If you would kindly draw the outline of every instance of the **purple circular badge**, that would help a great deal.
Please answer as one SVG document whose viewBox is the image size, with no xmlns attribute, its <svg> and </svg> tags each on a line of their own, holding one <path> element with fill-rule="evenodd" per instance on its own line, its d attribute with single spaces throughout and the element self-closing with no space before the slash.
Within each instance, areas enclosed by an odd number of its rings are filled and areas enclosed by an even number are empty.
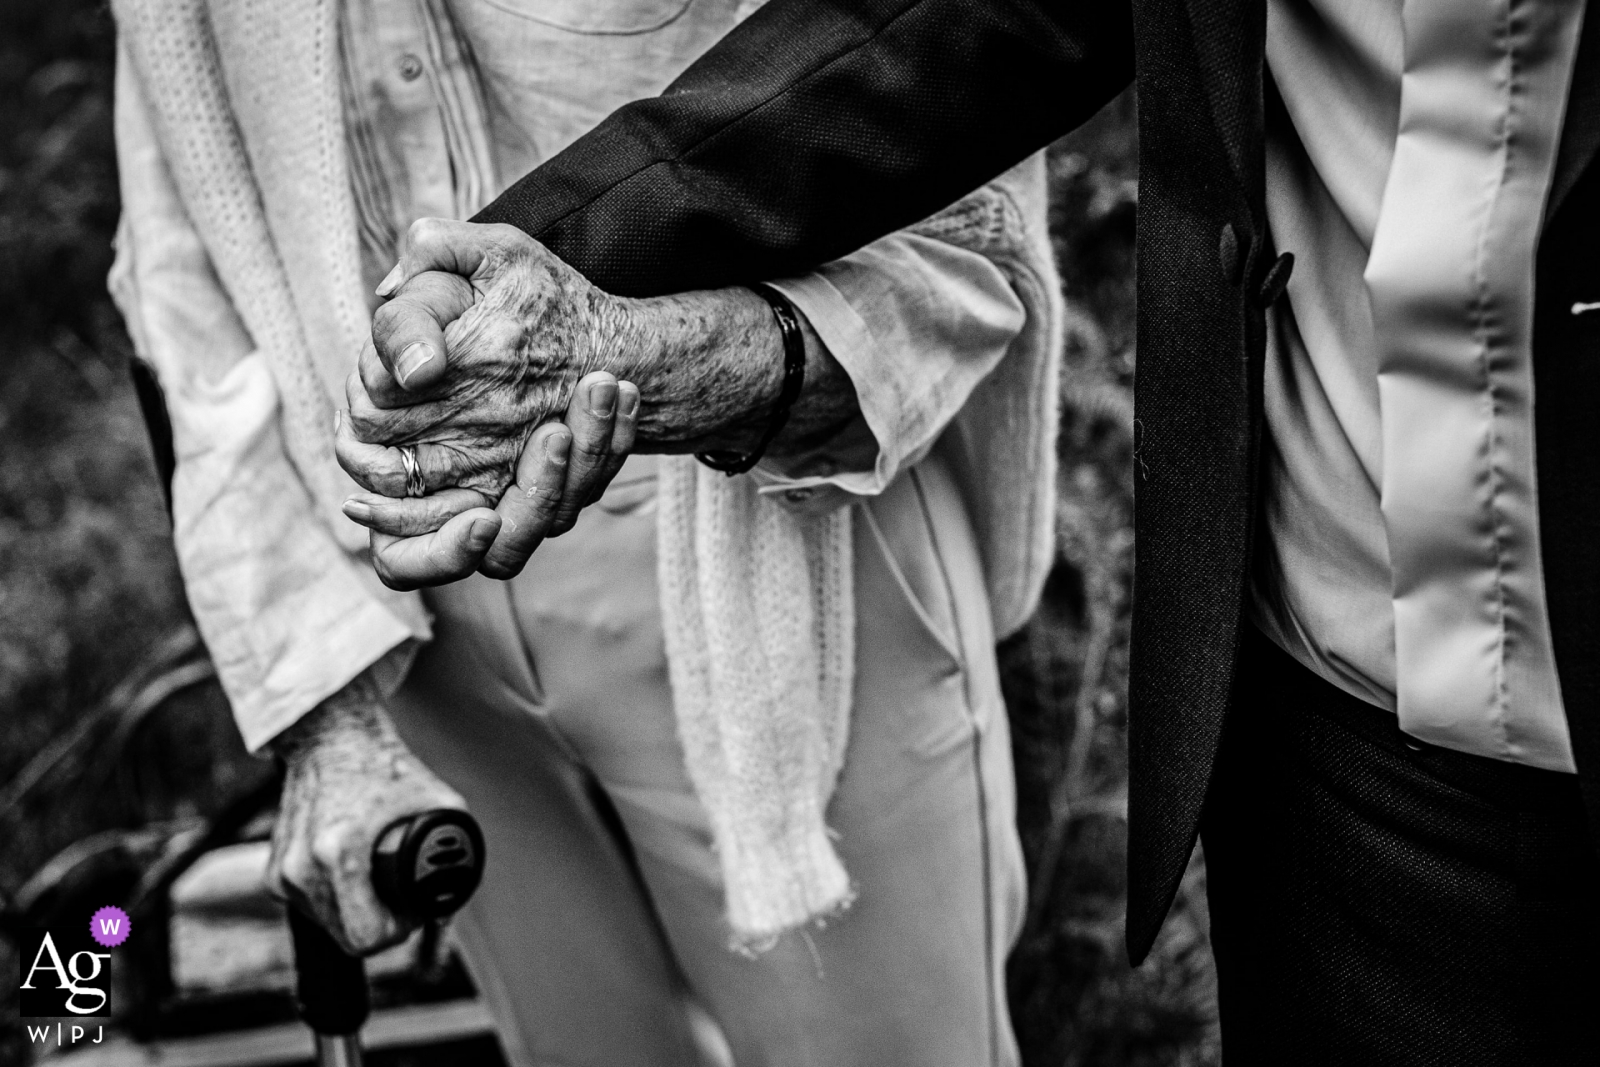
<svg viewBox="0 0 1600 1067">
<path fill-rule="evenodd" d="M 126 941 L 131 931 L 131 922 L 126 912 L 115 906 L 107 906 L 96 911 L 90 921 L 91 935 L 96 942 L 104 947 L 111 948 L 119 946 Z"/>
</svg>

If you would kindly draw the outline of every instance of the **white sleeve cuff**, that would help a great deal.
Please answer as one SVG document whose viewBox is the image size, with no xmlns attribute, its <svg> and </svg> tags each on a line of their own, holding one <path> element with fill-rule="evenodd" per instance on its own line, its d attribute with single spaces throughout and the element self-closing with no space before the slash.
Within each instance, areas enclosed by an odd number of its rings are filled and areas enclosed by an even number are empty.
<svg viewBox="0 0 1600 1067">
<path fill-rule="evenodd" d="M 902 471 L 923 459 L 975 389 L 998 366 L 1025 323 L 1026 311 L 1002 270 L 984 255 L 925 235 L 900 231 L 805 276 L 772 282 L 805 317 L 853 382 L 862 418 L 818 449 L 783 465 L 765 463 L 756 469 L 764 494 L 783 494 L 786 502 L 806 510 L 823 510 L 883 492 Z"/>
</svg>

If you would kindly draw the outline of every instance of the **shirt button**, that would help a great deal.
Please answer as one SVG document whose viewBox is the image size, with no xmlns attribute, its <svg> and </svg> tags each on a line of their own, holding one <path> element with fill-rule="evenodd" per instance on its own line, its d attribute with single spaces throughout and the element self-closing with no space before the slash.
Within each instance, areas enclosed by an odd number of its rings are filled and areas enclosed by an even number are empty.
<svg viewBox="0 0 1600 1067">
<path fill-rule="evenodd" d="M 1273 264 L 1264 278 L 1257 296 L 1258 305 L 1263 308 L 1269 307 L 1283 295 L 1293 270 L 1294 258 L 1293 253 L 1282 253 Z"/>
<path fill-rule="evenodd" d="M 417 80 L 424 73 L 424 66 L 422 60 L 416 55 L 408 53 L 401 57 L 399 64 L 399 72 L 402 79 L 408 82 Z"/>
<path fill-rule="evenodd" d="M 803 503 L 811 499 L 814 494 L 814 489 L 807 487 L 791 489 L 785 492 L 784 496 L 790 503 L 799 504 Z"/>
</svg>

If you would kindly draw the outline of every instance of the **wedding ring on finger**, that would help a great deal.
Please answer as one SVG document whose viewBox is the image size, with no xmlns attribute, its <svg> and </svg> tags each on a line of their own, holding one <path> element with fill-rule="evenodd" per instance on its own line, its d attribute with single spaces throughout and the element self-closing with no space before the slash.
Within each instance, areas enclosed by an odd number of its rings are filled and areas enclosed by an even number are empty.
<svg viewBox="0 0 1600 1067">
<path fill-rule="evenodd" d="M 398 447 L 406 476 L 405 493 L 406 497 L 419 498 L 427 495 L 427 486 L 414 447 L 402 445 Z"/>
</svg>

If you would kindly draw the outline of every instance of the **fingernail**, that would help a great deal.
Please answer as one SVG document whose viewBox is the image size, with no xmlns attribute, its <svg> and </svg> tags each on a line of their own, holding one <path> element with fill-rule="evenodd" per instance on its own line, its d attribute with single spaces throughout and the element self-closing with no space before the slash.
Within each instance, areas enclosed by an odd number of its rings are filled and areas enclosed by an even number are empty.
<svg viewBox="0 0 1600 1067">
<path fill-rule="evenodd" d="M 475 520 L 469 532 L 469 539 L 476 549 L 482 549 L 493 541 L 496 531 L 494 523 L 485 518 Z"/>
<path fill-rule="evenodd" d="M 547 438 L 545 445 L 545 451 L 548 458 L 553 462 L 559 465 L 566 464 L 571 445 L 571 438 L 569 434 L 563 433 L 556 433 Z"/>
<path fill-rule="evenodd" d="M 352 498 L 343 503 L 342 510 L 345 515 L 355 521 L 362 522 L 370 520 L 372 515 L 372 509 L 366 504 Z"/>
<path fill-rule="evenodd" d="M 402 386 L 422 367 L 431 361 L 435 354 L 431 345 L 423 342 L 415 342 L 403 350 L 397 362 L 397 375 Z"/>
<path fill-rule="evenodd" d="M 617 385 L 615 381 L 608 380 L 594 384 L 590 390 L 590 413 L 599 416 L 610 416 L 615 409 L 617 394 Z"/>
<path fill-rule="evenodd" d="M 341 429 L 343 412 L 342 409 L 336 409 L 334 420 L 334 433 L 337 435 Z"/>
<path fill-rule="evenodd" d="M 626 418 L 631 418 L 637 411 L 640 401 L 640 395 L 636 389 L 630 389 L 621 393 L 620 414 Z"/>
<path fill-rule="evenodd" d="M 376 295 L 382 298 L 387 298 L 398 285 L 402 274 L 402 265 L 397 263 L 379 284 L 375 291 Z"/>
</svg>

